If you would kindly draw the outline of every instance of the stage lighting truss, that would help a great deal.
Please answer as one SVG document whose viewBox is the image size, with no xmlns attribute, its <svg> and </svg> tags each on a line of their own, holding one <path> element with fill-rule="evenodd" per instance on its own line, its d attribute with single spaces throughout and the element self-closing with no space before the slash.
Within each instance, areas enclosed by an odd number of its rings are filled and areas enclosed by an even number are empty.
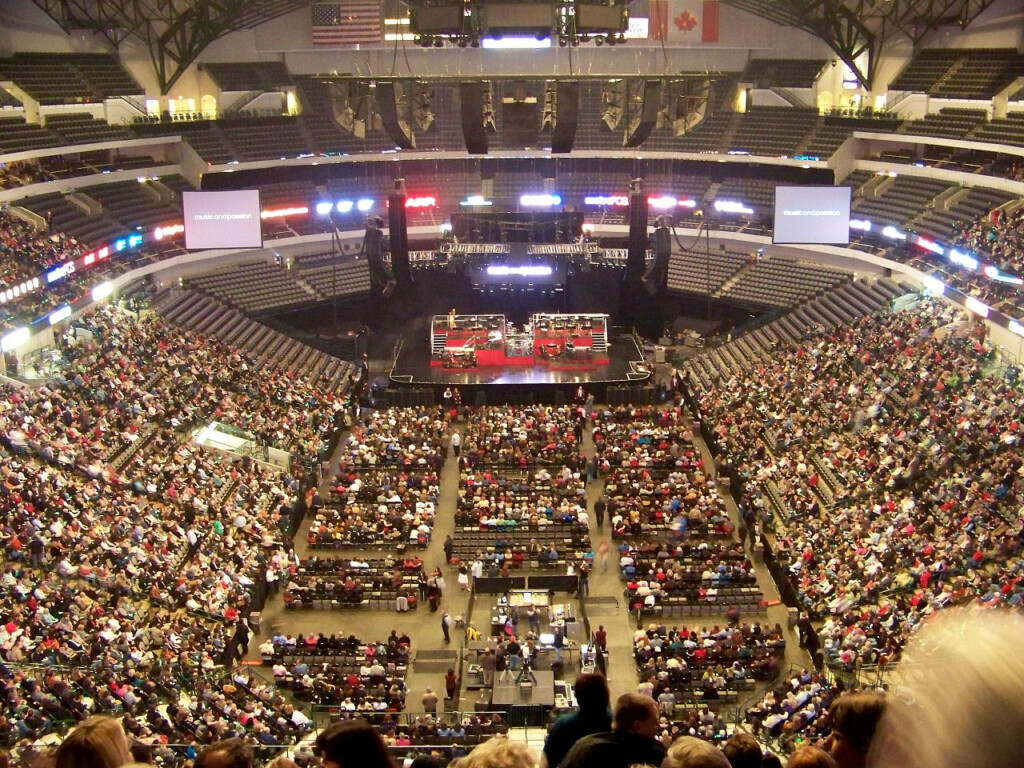
<svg viewBox="0 0 1024 768">
<path fill-rule="evenodd" d="M 481 42 L 492 43 L 489 47 L 528 47 L 531 39 L 544 47 L 556 44 L 560 47 L 576 47 L 583 43 L 594 42 L 598 46 L 625 44 L 629 20 L 628 0 L 559 0 L 548 4 L 553 12 L 548 23 L 541 25 L 534 20 L 523 22 L 508 12 L 510 3 L 491 0 L 402 0 L 409 7 L 410 30 L 415 44 L 425 48 L 452 46 L 461 48 L 481 46 Z M 509 42 L 522 40 L 523 46 L 500 46 L 502 40 Z"/>
</svg>

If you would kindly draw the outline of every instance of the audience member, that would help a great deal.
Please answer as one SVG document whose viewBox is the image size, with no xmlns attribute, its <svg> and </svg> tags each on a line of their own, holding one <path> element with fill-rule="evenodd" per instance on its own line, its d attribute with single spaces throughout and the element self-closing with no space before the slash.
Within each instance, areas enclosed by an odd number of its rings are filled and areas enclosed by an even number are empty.
<svg viewBox="0 0 1024 768">
<path fill-rule="evenodd" d="M 582 673 L 576 679 L 574 686 L 574 693 L 578 706 L 578 711 L 563 715 L 556 719 L 547 735 L 542 754 L 542 767 L 557 768 L 575 743 L 587 735 L 608 732 L 612 727 L 612 714 L 609 707 L 610 697 L 607 681 L 603 675 L 592 673 Z"/>
<path fill-rule="evenodd" d="M 682 736 L 673 742 L 661 764 L 661 768 L 729 768 L 730 763 L 722 751 L 707 741 L 690 736 Z"/>
<path fill-rule="evenodd" d="M 635 764 L 660 765 L 665 756 L 666 749 L 656 737 L 659 732 L 659 712 L 657 704 L 652 698 L 630 693 L 620 697 L 616 703 L 611 732 L 587 735 L 575 743 L 560 764 L 561 768 L 627 768 Z"/>
<path fill-rule="evenodd" d="M 324 768 L 394 768 L 386 747 L 380 735 L 366 720 L 354 719 L 334 724 L 318 735 L 316 741 L 316 751 L 321 757 Z"/>
</svg>

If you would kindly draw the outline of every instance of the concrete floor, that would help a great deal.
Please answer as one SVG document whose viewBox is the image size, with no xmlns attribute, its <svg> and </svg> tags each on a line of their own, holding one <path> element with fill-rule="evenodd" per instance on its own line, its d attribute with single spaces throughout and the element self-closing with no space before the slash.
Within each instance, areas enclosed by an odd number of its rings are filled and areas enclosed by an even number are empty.
<svg viewBox="0 0 1024 768">
<path fill-rule="evenodd" d="M 447 649 L 457 651 L 462 631 L 454 631 L 451 646 L 444 645 L 440 622 L 441 612 L 431 613 L 426 605 L 404 614 L 372 609 L 349 609 L 329 611 L 284 611 L 280 593 L 269 599 L 262 615 L 261 633 L 250 644 L 249 659 L 259 660 L 258 646 L 268 634 L 279 628 L 291 633 L 326 633 L 353 634 L 366 641 L 386 638 L 392 629 L 407 632 L 412 640 L 413 659 L 418 651 Z M 590 577 L 590 595 L 586 601 L 592 627 L 603 624 L 608 632 L 609 667 L 608 678 L 613 698 L 636 689 L 638 681 L 633 660 L 631 638 L 636 624 L 626 613 L 621 582 L 615 564 L 611 563 L 606 574 L 595 567 Z M 466 614 L 470 594 L 458 590 L 455 569 L 445 566 L 442 545 L 445 537 L 453 532 L 458 480 L 457 461 L 450 456 L 442 469 L 439 502 L 430 546 L 420 552 L 425 568 L 444 567 L 446 590 L 440 605 L 454 616 Z M 426 686 L 443 692 L 443 672 L 419 673 L 414 662 L 407 678 L 408 689 L 407 712 L 422 712 L 421 698 Z M 788 631 L 787 658 L 779 667 L 785 672 L 791 665 L 808 666 L 811 659 L 798 645 L 795 631 Z M 778 592 L 764 565 L 757 565 L 758 581 L 768 600 L 778 600 Z M 353 557 L 381 557 L 381 550 L 315 551 L 316 556 Z M 787 624 L 786 608 L 780 605 L 769 608 L 762 622 Z M 304 521 L 295 538 L 295 547 L 300 557 L 307 557 L 305 535 L 309 523 Z M 610 525 L 599 531 L 591 514 L 591 534 L 595 550 L 601 538 L 611 541 Z M 590 509 L 602 491 L 603 481 L 588 484 L 586 498 Z M 482 617 L 491 602 L 491 596 L 481 596 L 476 602 L 476 616 Z M 734 524 L 738 518 L 736 506 L 729 493 L 724 493 L 725 502 Z M 592 429 L 586 429 L 583 450 L 588 456 L 593 454 Z M 698 435 L 697 442 L 704 455 L 706 467 L 714 468 L 710 455 Z M 462 697 L 459 709 L 472 709 L 476 694 Z M 708 617 L 707 624 L 726 622 L 725 615 Z M 473 622 L 486 632 L 487 617 Z M 659 366 L 661 375 L 667 375 L 664 366 Z"/>
</svg>

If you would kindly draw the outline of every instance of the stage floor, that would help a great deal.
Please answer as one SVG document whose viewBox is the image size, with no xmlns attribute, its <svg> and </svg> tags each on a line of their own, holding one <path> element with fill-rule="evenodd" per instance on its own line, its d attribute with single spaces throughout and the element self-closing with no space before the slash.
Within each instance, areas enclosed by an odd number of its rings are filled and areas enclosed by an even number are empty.
<svg viewBox="0 0 1024 768">
<path fill-rule="evenodd" d="M 538 682 L 525 696 L 519 686 L 512 682 L 499 682 L 496 675 L 493 686 L 491 704 L 497 707 L 505 707 L 527 705 L 553 706 L 555 702 L 553 671 L 545 670 L 533 670 Z"/>
<path fill-rule="evenodd" d="M 573 386 L 582 383 L 588 386 L 643 384 L 652 374 L 643 364 L 644 360 L 642 351 L 632 336 L 616 337 L 610 341 L 608 353 L 609 363 L 603 364 L 587 361 L 576 362 L 548 361 L 543 364 L 525 365 L 486 366 L 464 369 L 453 368 L 448 369 L 432 365 L 428 338 L 421 335 L 405 334 L 389 378 L 393 384 L 431 387 L 493 385 L 530 386 Z"/>
</svg>

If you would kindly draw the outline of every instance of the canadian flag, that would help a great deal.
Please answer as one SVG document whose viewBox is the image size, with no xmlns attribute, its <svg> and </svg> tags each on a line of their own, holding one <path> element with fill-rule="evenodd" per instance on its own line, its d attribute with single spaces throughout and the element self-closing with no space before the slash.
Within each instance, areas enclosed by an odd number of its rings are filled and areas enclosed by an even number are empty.
<svg viewBox="0 0 1024 768">
<path fill-rule="evenodd" d="M 719 0 L 649 0 L 649 39 L 672 42 L 713 44 L 719 41 Z"/>
</svg>

